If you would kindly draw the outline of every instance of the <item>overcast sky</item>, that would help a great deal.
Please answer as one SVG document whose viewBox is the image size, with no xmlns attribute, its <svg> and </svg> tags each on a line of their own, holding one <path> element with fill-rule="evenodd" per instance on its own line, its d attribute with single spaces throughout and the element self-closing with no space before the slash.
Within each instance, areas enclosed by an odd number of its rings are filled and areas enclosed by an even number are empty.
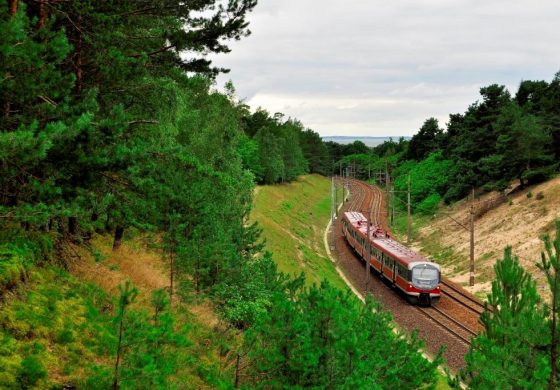
<svg viewBox="0 0 560 390">
<path fill-rule="evenodd" d="M 560 67 L 560 0 L 260 0 L 250 17 L 252 36 L 231 44 L 232 53 L 214 57 L 214 65 L 230 68 L 231 72 L 218 78 L 218 88 L 227 80 L 233 80 L 238 96 L 255 109 L 260 106 L 272 113 L 279 112 L 300 119 L 304 125 L 324 135 L 344 135 L 393 136 L 414 134 L 426 118 L 433 116 L 445 124 L 450 113 L 463 112 L 479 97 L 478 88 L 493 83 L 505 84 L 513 95 L 522 79 L 551 80 Z"/>
</svg>

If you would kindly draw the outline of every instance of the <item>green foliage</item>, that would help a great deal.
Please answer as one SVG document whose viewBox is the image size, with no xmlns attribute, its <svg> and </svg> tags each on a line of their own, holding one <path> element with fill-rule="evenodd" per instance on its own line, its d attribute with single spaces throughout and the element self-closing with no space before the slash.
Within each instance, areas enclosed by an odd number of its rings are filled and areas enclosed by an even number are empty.
<svg viewBox="0 0 560 390">
<path fill-rule="evenodd" d="M 417 210 L 421 213 L 428 215 L 433 215 L 436 211 L 439 205 L 442 201 L 442 197 L 438 194 L 432 194 L 427 197 L 421 202 L 417 205 Z"/>
<path fill-rule="evenodd" d="M 319 287 L 314 286 L 306 290 L 301 290 L 302 284 L 288 285 L 286 290 L 277 292 L 273 297 L 274 308 L 247 332 L 246 347 L 250 362 L 250 377 L 261 378 L 258 382 L 247 383 L 248 387 L 268 388 L 291 387 L 335 388 L 413 388 L 433 386 L 436 380 L 436 368 L 440 361 L 438 357 L 433 363 L 429 363 L 417 351 L 421 345 L 413 335 L 408 341 L 401 335 L 395 335 L 391 330 L 389 316 L 380 311 L 379 305 L 369 298 L 365 306 L 357 306 L 348 293 L 344 293 L 324 283 Z M 403 365 L 410 369 L 402 370 Z"/>
<path fill-rule="evenodd" d="M 522 81 L 514 100 L 504 86 L 494 84 L 480 89 L 482 100 L 474 103 L 462 114 L 451 114 L 445 130 L 440 128 L 437 119 L 428 118 L 410 141 L 401 140 L 397 143 L 391 140 L 377 146 L 371 150 L 354 150 L 347 145 L 339 145 L 331 142 L 325 143 L 335 162 L 334 169 L 351 166 L 355 167 L 356 177 L 366 179 L 370 168 L 375 172 L 389 171 L 398 191 L 405 190 L 406 176 L 412 174 L 413 210 L 420 211 L 419 203 L 430 196 L 433 202 L 436 193 L 447 202 L 455 201 L 467 195 L 473 187 L 480 187 L 487 191 L 501 191 L 508 187 L 513 180 L 518 179 L 522 185 L 533 184 L 546 180 L 558 172 L 560 151 L 560 104 L 560 73 L 549 83 L 542 81 Z M 417 177 L 423 169 L 427 177 Z M 428 166 L 439 163 L 434 169 Z"/>
<path fill-rule="evenodd" d="M 26 388 L 35 385 L 45 388 L 53 380 L 46 375 L 54 369 L 65 374 L 69 383 L 77 383 L 83 375 L 96 369 L 97 365 L 94 361 L 102 361 L 104 357 L 111 353 L 115 340 L 112 335 L 110 317 L 102 311 L 103 307 L 110 306 L 111 302 L 106 295 L 97 288 L 78 282 L 64 271 L 56 269 L 30 271 L 30 282 L 24 286 L 19 284 L 17 292 L 21 298 L 2 303 L 0 313 L 0 365 L 3 369 L 0 373 L 0 388 Z"/>
<path fill-rule="evenodd" d="M 262 258 L 258 258 L 247 263 L 244 267 L 240 267 L 240 272 L 230 275 L 221 284 L 216 287 L 215 292 L 216 302 L 221 313 L 226 320 L 239 329 L 245 329 L 254 324 L 257 319 L 265 315 L 267 311 L 272 309 L 272 293 L 280 287 L 286 278 L 277 272 L 276 265 L 272 260 L 270 254 L 266 253 Z"/>
<path fill-rule="evenodd" d="M 414 135 L 410 141 L 408 149 L 408 157 L 413 160 L 420 161 L 426 158 L 431 153 L 440 150 L 443 137 L 443 131 L 439 126 L 438 120 L 434 118 L 429 118 L 424 123 L 417 133 Z"/>
<path fill-rule="evenodd" d="M 26 273 L 25 260 L 17 253 L 6 245 L 0 246 L 0 293 L 4 293 L 5 291 L 17 286 L 17 284 L 26 278 Z"/>
<path fill-rule="evenodd" d="M 252 163 L 247 166 L 253 173 L 258 183 L 271 184 L 292 181 L 298 176 L 308 171 L 310 161 L 312 165 L 311 169 L 315 171 L 324 170 L 328 156 L 319 135 L 310 130 L 305 130 L 303 126 L 299 121 L 290 119 L 284 121 L 282 114 L 277 114 L 272 118 L 268 112 L 259 108 L 255 113 L 251 114 L 247 111 L 243 112 L 244 131 L 258 146 L 248 146 L 254 150 L 258 149 L 258 161 L 252 157 Z M 247 141 L 245 141 L 244 152 L 245 156 L 249 153 Z"/>
<path fill-rule="evenodd" d="M 535 281 L 519 264 L 517 258 L 512 256 L 511 246 L 504 251 L 504 258 L 495 264 L 496 279 L 492 283 L 492 292 L 488 296 L 488 305 L 480 320 L 484 327 L 484 332 L 473 340 L 469 352 L 466 356 L 467 367 L 463 375 L 470 387 L 483 389 L 502 388 L 545 388 L 550 370 L 546 358 L 546 349 L 550 342 L 550 336 L 546 326 L 547 313 L 540 307 L 541 300 L 537 292 Z"/>
<path fill-rule="evenodd" d="M 155 290 L 151 297 L 152 313 L 150 314 L 140 311 L 134 311 L 126 313 L 126 326 L 122 336 L 123 344 L 127 346 L 127 351 L 122 357 L 122 366 L 119 377 L 119 385 L 123 388 L 134 388 L 145 387 L 165 389 L 174 388 L 176 385 L 172 378 L 184 362 L 184 355 L 178 353 L 179 348 L 184 348 L 189 345 L 182 331 L 176 331 L 174 317 L 170 311 L 168 293 L 163 290 Z M 124 288 L 123 293 L 128 292 Z"/>
<path fill-rule="evenodd" d="M 542 252 L 541 261 L 538 266 L 545 273 L 550 291 L 550 303 L 549 305 L 551 313 L 549 321 L 550 337 L 549 365 L 550 373 L 548 380 L 548 389 L 554 389 L 560 386 L 560 360 L 558 356 L 559 352 L 560 336 L 560 220 L 556 220 L 555 239 L 553 240 L 547 235 L 543 238 L 545 250 Z"/>
<path fill-rule="evenodd" d="M 441 197 L 445 192 L 451 176 L 451 170 L 453 166 L 453 162 L 443 158 L 442 153 L 432 153 L 429 157 L 417 164 L 413 164 L 407 175 L 400 175 L 394 180 L 395 190 L 400 191 L 407 191 L 407 185 L 408 175 L 410 175 L 411 198 L 413 209 L 426 213 L 432 213 L 433 209 Z M 406 202 L 406 194 L 400 193 L 403 202 Z"/>
<path fill-rule="evenodd" d="M 309 129 L 302 131 L 300 131 L 299 138 L 301 148 L 304 156 L 308 163 L 309 173 L 318 173 L 326 176 L 330 174 L 330 170 L 331 162 L 328 150 L 325 144 L 322 140 L 319 134 Z"/>
<path fill-rule="evenodd" d="M 44 378 L 47 376 L 47 372 L 44 367 L 40 359 L 35 355 L 30 355 L 23 359 L 20 365 L 20 370 L 18 374 L 17 380 L 22 388 L 28 388 L 36 385 L 39 380 Z"/>
<path fill-rule="evenodd" d="M 0 239 L 0 297 L 8 290 L 16 288 L 18 284 L 27 280 L 29 271 L 33 265 L 39 264 L 42 260 L 48 258 L 52 249 L 52 241 L 50 237 L 32 232 L 28 232 L 18 229 L 12 229 L 8 232 L 3 232 L 3 236 Z"/>
</svg>

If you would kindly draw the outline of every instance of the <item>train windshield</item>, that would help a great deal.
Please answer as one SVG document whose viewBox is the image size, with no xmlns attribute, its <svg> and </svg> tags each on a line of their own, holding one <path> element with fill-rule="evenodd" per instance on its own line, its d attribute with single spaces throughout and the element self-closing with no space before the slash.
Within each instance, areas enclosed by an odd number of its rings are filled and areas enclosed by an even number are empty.
<svg viewBox="0 0 560 390">
<path fill-rule="evenodd" d="M 412 283 L 415 287 L 423 289 L 433 289 L 438 285 L 439 281 L 439 272 L 437 268 L 431 266 L 426 264 L 421 265 L 417 266 L 412 269 Z"/>
</svg>

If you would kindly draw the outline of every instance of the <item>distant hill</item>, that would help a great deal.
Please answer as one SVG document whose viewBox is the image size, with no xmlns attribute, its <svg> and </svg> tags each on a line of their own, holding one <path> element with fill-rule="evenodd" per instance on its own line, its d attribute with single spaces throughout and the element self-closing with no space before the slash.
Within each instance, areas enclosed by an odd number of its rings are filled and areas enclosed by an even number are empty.
<svg viewBox="0 0 560 390">
<path fill-rule="evenodd" d="M 391 137 L 385 136 L 378 137 L 372 136 L 327 136 L 322 138 L 324 142 L 332 141 L 341 144 L 349 144 L 355 141 L 360 141 L 367 145 L 371 147 L 379 145 L 386 141 L 388 141 L 392 138 L 394 141 L 398 141 L 401 136 L 395 136 Z M 409 140 L 412 138 L 409 136 L 402 136 L 405 140 Z"/>
</svg>

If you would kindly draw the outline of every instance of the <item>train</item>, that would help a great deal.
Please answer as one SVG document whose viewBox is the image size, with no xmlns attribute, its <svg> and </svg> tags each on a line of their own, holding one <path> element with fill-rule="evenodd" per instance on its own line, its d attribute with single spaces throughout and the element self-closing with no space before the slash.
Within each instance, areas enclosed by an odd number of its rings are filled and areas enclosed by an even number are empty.
<svg viewBox="0 0 560 390">
<path fill-rule="evenodd" d="M 345 212 L 342 219 L 343 233 L 348 243 L 363 261 L 369 261 L 371 266 L 381 277 L 386 279 L 391 285 L 402 292 L 408 301 L 412 304 L 431 305 L 437 303 L 441 296 L 441 270 L 440 266 L 408 248 L 392 238 L 387 232 L 377 226 L 370 224 L 369 231 L 370 255 L 367 254 L 368 248 L 367 242 L 368 222 L 364 215 L 359 212 Z"/>
</svg>

